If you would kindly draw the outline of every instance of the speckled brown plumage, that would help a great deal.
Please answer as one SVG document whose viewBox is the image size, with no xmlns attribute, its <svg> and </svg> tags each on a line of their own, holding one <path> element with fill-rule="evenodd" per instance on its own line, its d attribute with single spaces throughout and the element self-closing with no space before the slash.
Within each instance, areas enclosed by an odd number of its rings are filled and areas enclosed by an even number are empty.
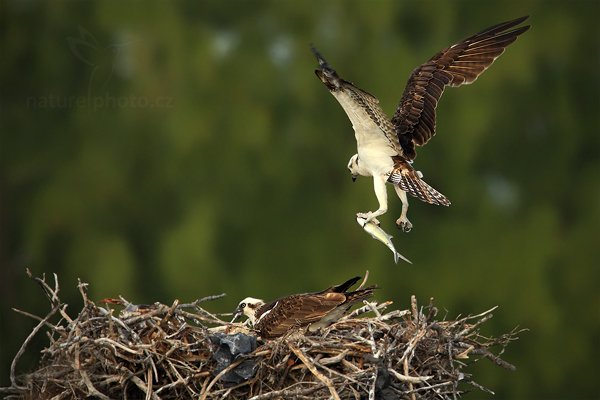
<svg viewBox="0 0 600 400">
<path fill-rule="evenodd" d="M 377 98 L 340 77 L 319 52 L 312 47 L 320 67 L 314 72 L 343 108 L 352 124 L 357 144 L 357 153 L 350 158 L 347 166 L 354 179 L 358 176 L 373 177 L 374 189 L 379 207 L 374 211 L 356 213 L 369 221 L 386 213 L 388 209 L 386 182 L 394 185 L 396 193 L 402 202 L 402 213 L 395 223 L 404 231 L 410 231 L 412 225 L 407 217 L 408 204 L 407 193 L 427 203 L 447 206 L 451 203 L 446 197 L 423 180 L 423 175 L 412 167 L 412 162 L 416 157 L 416 146 L 424 146 L 436 133 L 436 108 L 446 86 L 459 86 L 472 83 L 494 62 L 517 37 L 527 31 L 531 26 L 518 26 L 529 17 L 525 16 L 495 25 L 465 39 L 439 52 L 428 61 L 414 70 L 410 76 L 396 111 L 390 120 L 382 110 Z"/>
<path fill-rule="evenodd" d="M 320 292 L 292 295 L 278 299 L 259 308 L 256 313 L 257 321 L 253 328 L 264 338 L 272 338 L 280 336 L 294 328 L 307 326 L 320 321 L 333 312 L 343 315 L 353 304 L 369 297 L 373 294 L 374 286 L 355 291 L 346 291 L 358 281 L 361 277 L 355 277 L 337 286 L 332 287 Z"/>
<path fill-rule="evenodd" d="M 511 29 L 524 21 L 529 17 L 523 17 L 495 25 L 465 39 L 460 42 L 441 51 L 435 55 L 428 61 L 413 71 L 408 81 L 404 92 L 393 118 L 392 122 L 396 129 L 406 158 L 411 159 L 416 158 L 415 145 L 423 147 L 435 134 L 435 110 L 439 100 L 446 86 L 459 86 L 472 83 L 505 51 L 506 47 L 515 41 L 517 37 L 529 29 L 529 25 Z"/>
</svg>

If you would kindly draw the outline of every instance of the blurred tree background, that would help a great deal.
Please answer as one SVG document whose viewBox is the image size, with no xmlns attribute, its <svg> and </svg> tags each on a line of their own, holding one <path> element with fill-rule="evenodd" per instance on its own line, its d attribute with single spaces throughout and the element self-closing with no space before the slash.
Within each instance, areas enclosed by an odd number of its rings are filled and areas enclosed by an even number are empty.
<svg viewBox="0 0 600 400">
<path fill-rule="evenodd" d="M 504 355 L 519 368 L 514 374 L 483 361 L 473 369 L 483 384 L 497 391 L 496 399 L 567 398 L 598 398 L 600 323 L 599 270 L 592 254 L 600 243 L 599 87 L 600 67 L 599 3 L 595 1 L 296 1 L 80 2 L 1 1 L 0 282 L 0 385 L 7 386 L 10 362 L 36 322 L 10 311 L 12 306 L 44 316 L 49 306 L 38 287 L 24 276 L 28 266 L 35 275 L 57 273 L 71 314 L 82 306 L 76 288 L 78 277 L 89 284 L 92 299 L 122 295 L 137 303 L 185 301 L 226 291 L 228 297 L 208 305 L 216 312 L 232 310 L 240 298 L 251 295 L 268 299 L 289 293 L 318 290 L 370 269 L 371 282 L 382 286 L 377 298 L 394 300 L 397 307 L 407 307 L 412 293 L 425 303 L 430 296 L 452 317 L 501 306 L 483 333 L 500 334 L 518 325 L 530 329 Z M 416 163 L 428 182 L 452 199 L 451 208 L 434 207 L 412 198 L 409 216 L 415 227 L 410 234 L 395 233 L 396 248 L 415 263 L 394 265 L 390 252 L 360 229 L 354 213 L 377 208 L 370 178 L 351 183 L 345 164 L 356 147 L 351 126 L 340 106 L 313 74 L 316 63 L 308 45 L 314 43 L 342 76 L 378 96 L 385 111 L 392 115 L 411 70 L 443 48 L 487 26 L 526 14 L 532 27 L 474 85 L 445 91 L 438 112 L 438 135 L 420 151 Z M 385 230 L 394 231 L 401 204 L 390 189 L 390 211 L 381 220 Z M 48 342 L 39 334 L 29 352 L 30 357 Z M 35 360 L 24 358 L 18 367 L 22 371 L 33 366 Z M 486 398 L 481 392 L 466 398 Z"/>
</svg>

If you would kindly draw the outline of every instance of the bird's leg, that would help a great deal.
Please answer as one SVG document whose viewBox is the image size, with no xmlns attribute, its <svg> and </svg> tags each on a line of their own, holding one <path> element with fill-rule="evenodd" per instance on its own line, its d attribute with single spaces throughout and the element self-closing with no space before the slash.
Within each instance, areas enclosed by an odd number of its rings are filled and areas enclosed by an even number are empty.
<svg viewBox="0 0 600 400">
<path fill-rule="evenodd" d="M 409 232 L 412 228 L 412 223 L 408 220 L 407 215 L 408 205 L 408 201 L 406 192 L 401 189 L 398 185 L 394 185 L 395 190 L 402 203 L 402 209 L 400 218 L 396 222 L 399 228 L 400 228 L 405 232 Z"/>
<path fill-rule="evenodd" d="M 379 221 L 375 218 L 387 212 L 387 195 L 386 182 L 387 178 L 384 174 L 380 176 L 373 176 L 374 185 L 374 189 L 377 199 L 379 203 L 379 207 L 376 211 L 372 212 L 362 213 L 357 213 L 357 217 L 361 217 L 366 219 L 365 223 L 372 221 L 378 225 L 379 225 Z"/>
</svg>

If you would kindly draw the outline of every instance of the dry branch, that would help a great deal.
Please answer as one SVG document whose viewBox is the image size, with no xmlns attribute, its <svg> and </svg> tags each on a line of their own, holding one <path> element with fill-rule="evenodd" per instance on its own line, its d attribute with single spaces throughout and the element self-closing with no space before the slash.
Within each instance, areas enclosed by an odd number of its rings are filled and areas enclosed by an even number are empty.
<svg viewBox="0 0 600 400">
<path fill-rule="evenodd" d="M 465 369 L 476 360 L 486 359 L 503 368 L 514 370 L 514 366 L 499 357 L 505 348 L 522 331 L 514 330 L 497 338 L 488 338 L 479 334 L 482 325 L 492 317 L 493 308 L 480 314 L 451 320 L 436 320 L 437 312 L 431 299 L 428 307 L 420 309 L 413 295 L 410 310 L 388 310 L 392 302 L 368 303 L 323 331 L 315 334 L 295 331 L 281 338 L 264 342 L 241 324 L 230 324 L 200 306 L 204 303 L 218 299 L 225 295 L 209 296 L 184 305 L 176 301 L 172 304 L 134 305 L 123 298 L 106 301 L 122 308 L 119 313 L 107 305 L 98 306 L 87 297 L 87 284 L 78 284 L 84 306 L 75 319 L 71 318 L 59 297 L 58 279 L 55 275 L 51 286 L 44 277 L 32 278 L 41 286 L 51 304 L 51 310 L 44 318 L 14 310 L 39 322 L 17 352 L 11 367 L 11 386 L 0 390 L 7 399 L 119 398 L 136 399 L 275 399 L 290 398 L 318 400 L 323 399 L 457 399 L 468 387 L 491 392 L 476 382 Z M 42 351 L 38 370 L 16 375 L 17 364 L 33 337 L 45 328 L 51 343 Z"/>
</svg>

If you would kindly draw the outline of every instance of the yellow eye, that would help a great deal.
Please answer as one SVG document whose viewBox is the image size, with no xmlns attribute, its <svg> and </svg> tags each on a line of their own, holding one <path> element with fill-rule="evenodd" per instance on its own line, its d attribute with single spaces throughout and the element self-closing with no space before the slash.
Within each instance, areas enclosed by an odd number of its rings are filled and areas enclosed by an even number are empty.
<svg viewBox="0 0 600 400">
<path fill-rule="evenodd" d="M 241 303 L 240 306 L 241 308 L 245 308 L 246 307 L 246 303 Z"/>
</svg>

